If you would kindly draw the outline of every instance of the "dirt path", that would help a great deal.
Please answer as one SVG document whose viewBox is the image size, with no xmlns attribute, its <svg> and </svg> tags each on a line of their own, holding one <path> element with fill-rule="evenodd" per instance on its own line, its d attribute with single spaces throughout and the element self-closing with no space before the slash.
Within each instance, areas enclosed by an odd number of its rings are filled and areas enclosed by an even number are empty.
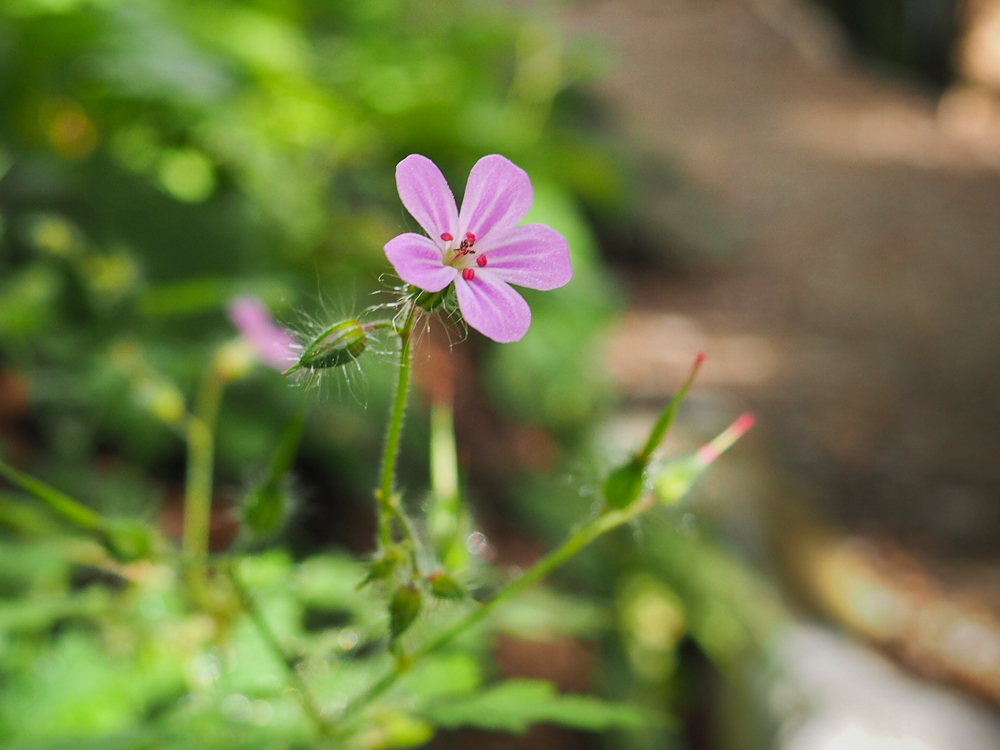
<svg viewBox="0 0 1000 750">
<path fill-rule="evenodd" d="M 616 63 L 601 92 L 620 115 L 622 135 L 665 167 L 642 188 L 643 231 L 654 247 L 688 269 L 683 275 L 636 273 L 630 282 L 633 299 L 612 351 L 612 366 L 621 385 L 634 397 L 661 395 L 674 387 L 694 350 L 705 346 L 710 355 L 702 386 L 750 405 L 760 416 L 780 464 L 832 517 L 851 528 L 886 534 L 905 543 L 961 553 L 993 556 L 1000 548 L 1000 174 L 996 152 L 970 143 L 940 125 L 933 96 L 899 79 L 882 78 L 839 54 L 838 40 L 793 2 L 737 0 L 639 2 L 604 0 L 575 5 L 565 23 L 572 32 L 603 37 L 613 46 Z"/>
</svg>

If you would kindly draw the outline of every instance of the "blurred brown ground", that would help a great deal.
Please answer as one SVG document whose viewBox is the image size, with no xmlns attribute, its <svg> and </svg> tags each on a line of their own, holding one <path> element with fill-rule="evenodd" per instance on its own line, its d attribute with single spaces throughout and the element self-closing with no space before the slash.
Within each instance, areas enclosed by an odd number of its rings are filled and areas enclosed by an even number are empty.
<svg viewBox="0 0 1000 750">
<path fill-rule="evenodd" d="M 563 19 L 569 32 L 604 39 L 613 51 L 613 69 L 598 91 L 618 118 L 621 139 L 646 165 L 637 189 L 641 219 L 635 230 L 649 250 L 641 269 L 626 272 L 630 303 L 610 346 L 609 365 L 623 393 L 636 404 L 670 395 L 699 349 L 709 356 L 692 403 L 723 404 L 731 417 L 747 406 L 761 418 L 732 481 L 728 523 L 749 538 L 770 537 L 797 591 L 837 619 L 905 656 L 912 665 L 1000 700 L 1000 381 L 1000 122 L 989 84 L 974 76 L 943 98 L 912 81 L 890 77 L 851 57 L 835 30 L 814 7 L 795 0 L 597 0 L 569 7 Z"/>
</svg>

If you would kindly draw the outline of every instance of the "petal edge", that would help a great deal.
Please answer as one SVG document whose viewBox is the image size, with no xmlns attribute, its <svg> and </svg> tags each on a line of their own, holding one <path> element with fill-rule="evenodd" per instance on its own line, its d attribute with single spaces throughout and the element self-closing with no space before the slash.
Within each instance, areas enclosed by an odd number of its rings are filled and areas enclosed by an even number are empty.
<svg viewBox="0 0 1000 750">
<path fill-rule="evenodd" d="M 458 215 L 455 200 L 451 190 L 439 168 L 428 158 L 418 154 L 412 154 L 401 161 L 396 168 L 396 178 L 397 188 L 401 201 L 408 211 L 433 240 L 437 241 L 443 232 L 456 233 L 458 225 Z"/>
</svg>

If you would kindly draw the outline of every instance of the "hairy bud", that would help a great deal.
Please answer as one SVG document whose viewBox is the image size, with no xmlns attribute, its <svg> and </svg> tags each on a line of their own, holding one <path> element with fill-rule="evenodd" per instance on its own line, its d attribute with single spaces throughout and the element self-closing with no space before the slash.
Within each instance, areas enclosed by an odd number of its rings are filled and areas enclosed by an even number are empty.
<svg viewBox="0 0 1000 750">
<path fill-rule="evenodd" d="M 422 605 L 422 596 L 416 584 L 412 583 L 397 588 L 391 599 L 389 608 L 390 618 L 390 634 L 393 641 L 399 638 L 412 624 L 416 620 Z"/>
<path fill-rule="evenodd" d="M 285 371 L 286 375 L 302 369 L 313 370 L 340 367 L 359 357 L 367 347 L 368 339 L 365 327 L 356 319 L 348 319 L 334 324 L 318 336 L 308 345 L 297 363 Z"/>
<path fill-rule="evenodd" d="M 356 589 L 360 590 L 365 586 L 375 581 L 383 581 L 388 580 L 392 576 L 403 561 L 404 557 L 403 553 L 398 546 L 392 546 L 385 550 L 381 556 L 373 560 L 369 566 L 369 571 L 365 578 L 357 585 Z"/>
<path fill-rule="evenodd" d="M 452 576 L 445 572 L 440 571 L 430 574 L 427 578 L 431 593 L 434 597 L 444 599 L 464 599 L 466 595 L 465 591 L 462 587 Z"/>
<path fill-rule="evenodd" d="M 244 500 L 240 514 L 247 529 L 256 537 L 266 537 L 278 531 L 287 519 L 292 503 L 280 479 L 268 478 L 250 490 Z"/>
</svg>

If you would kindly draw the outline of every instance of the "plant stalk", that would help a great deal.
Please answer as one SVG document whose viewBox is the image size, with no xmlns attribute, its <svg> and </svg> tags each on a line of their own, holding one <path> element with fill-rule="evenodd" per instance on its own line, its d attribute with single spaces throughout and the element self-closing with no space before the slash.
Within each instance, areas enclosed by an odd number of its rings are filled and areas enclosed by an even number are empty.
<svg viewBox="0 0 1000 750">
<path fill-rule="evenodd" d="M 500 606 L 540 582 L 594 541 L 603 535 L 635 519 L 655 504 L 655 496 L 648 494 L 626 508 L 608 511 L 597 516 L 580 526 L 558 547 L 544 557 L 516 580 L 510 583 L 488 602 L 471 611 L 452 626 L 420 647 L 406 658 L 396 660 L 396 666 L 376 682 L 364 693 L 347 704 L 339 720 L 343 723 L 390 689 L 414 663 L 440 650 L 466 631 L 477 624 Z"/>
<path fill-rule="evenodd" d="M 209 547 L 214 456 L 214 435 L 225 381 L 213 362 L 203 380 L 198 393 L 194 413 L 188 418 L 186 426 L 187 448 L 187 460 L 182 547 L 182 555 L 189 562 L 201 563 L 207 558 Z"/>
<path fill-rule="evenodd" d="M 379 544 L 382 549 L 388 549 L 393 543 L 393 520 L 397 512 L 395 507 L 397 503 L 394 492 L 396 465 L 409 388 L 412 359 L 411 341 L 413 329 L 417 314 L 417 306 L 410 302 L 403 323 L 396 331 L 401 341 L 401 347 L 395 394 L 385 441 L 381 468 L 380 487 L 378 494 L 378 510 Z M 402 533 L 408 534 L 408 528 L 402 523 Z"/>
</svg>

